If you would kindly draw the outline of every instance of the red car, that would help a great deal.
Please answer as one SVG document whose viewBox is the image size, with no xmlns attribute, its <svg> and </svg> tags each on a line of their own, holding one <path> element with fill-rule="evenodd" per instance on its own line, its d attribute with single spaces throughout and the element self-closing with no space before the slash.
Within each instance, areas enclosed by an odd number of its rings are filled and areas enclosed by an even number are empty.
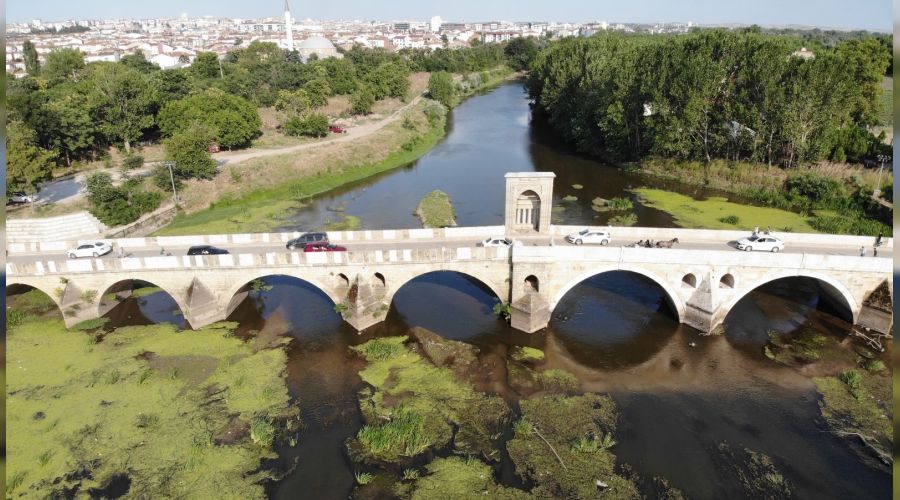
<svg viewBox="0 0 900 500">
<path fill-rule="evenodd" d="M 211 153 L 216 153 L 220 152 L 220 148 L 218 144 L 216 143 L 212 143 L 208 148 L 208 152 Z"/>
<path fill-rule="evenodd" d="M 333 124 L 329 126 L 329 131 L 333 133 L 346 133 L 348 132 L 346 128 L 340 125 L 336 124 Z"/>
<path fill-rule="evenodd" d="M 304 248 L 304 252 L 329 252 L 348 251 L 345 247 L 333 244 L 326 242 L 315 242 L 313 243 L 307 243 Z"/>
</svg>

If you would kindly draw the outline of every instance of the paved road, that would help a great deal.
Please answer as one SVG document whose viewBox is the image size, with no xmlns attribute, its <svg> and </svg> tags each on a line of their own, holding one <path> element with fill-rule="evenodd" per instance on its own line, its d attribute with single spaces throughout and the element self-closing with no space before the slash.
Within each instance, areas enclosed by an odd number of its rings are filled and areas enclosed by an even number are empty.
<svg viewBox="0 0 900 500">
<path fill-rule="evenodd" d="M 376 250 L 472 247 L 478 242 L 474 238 L 449 238 L 438 240 L 429 239 L 417 240 L 398 240 L 335 242 L 351 251 L 369 251 Z M 804 245 L 788 245 L 782 253 L 809 253 L 829 255 L 859 255 L 859 249 L 844 246 Z M 234 254 L 245 253 L 259 254 L 270 252 L 288 252 L 283 243 L 257 244 L 236 244 L 218 245 Z M 125 248 L 126 255 L 132 257 L 144 257 L 164 255 L 185 255 L 189 246 L 147 247 L 131 249 Z M 714 250 L 730 250 L 738 252 L 733 242 L 685 241 L 673 247 L 679 249 Z M 37 261 L 64 260 L 68 257 L 62 252 L 54 253 L 24 254 L 13 254 L 6 257 L 9 262 L 27 263 Z M 526 245 L 550 245 L 550 238 L 530 238 L 522 242 Z M 892 248 L 881 248 L 878 253 L 879 257 L 893 258 Z M 631 241 L 614 241 L 608 246 L 617 247 L 633 244 Z M 553 243 L 558 246 L 575 246 L 566 242 L 561 238 L 555 238 Z M 105 260 L 118 258 L 118 247 L 113 252 L 101 258 Z M 867 247 L 866 258 L 872 258 L 872 247 Z M 664 252 L 668 249 L 654 249 L 654 251 Z"/>
<path fill-rule="evenodd" d="M 97 172 L 107 172 L 112 178 L 114 184 L 118 184 L 121 178 L 121 171 L 117 169 L 115 170 L 95 170 L 88 172 L 84 172 L 62 179 L 45 183 L 40 186 L 38 196 L 39 198 L 38 203 L 69 203 L 77 201 L 84 197 L 85 193 L 85 179 L 91 174 Z M 150 175 L 152 170 L 157 164 L 155 163 L 148 163 L 143 168 L 127 172 L 130 177 L 145 177 Z"/>
</svg>

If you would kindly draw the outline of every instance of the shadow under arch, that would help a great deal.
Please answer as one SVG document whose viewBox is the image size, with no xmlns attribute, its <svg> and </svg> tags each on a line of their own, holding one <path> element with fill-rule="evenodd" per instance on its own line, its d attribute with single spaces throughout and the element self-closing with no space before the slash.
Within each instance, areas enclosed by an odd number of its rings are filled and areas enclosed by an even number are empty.
<svg viewBox="0 0 900 500">
<path fill-rule="evenodd" d="M 573 284 L 556 300 L 550 322 L 547 327 L 548 345 L 555 345 L 559 355 L 569 358 L 586 367 L 601 369 L 619 368 L 637 365 L 650 359 L 668 344 L 675 334 L 690 328 L 680 324 L 676 306 L 669 292 L 654 279 L 637 272 L 613 269 L 592 273 Z"/>
<path fill-rule="evenodd" d="M 758 280 L 746 287 L 742 287 L 745 291 L 737 294 L 717 309 L 712 326 L 716 327 L 724 321 L 732 309 L 743 299 L 755 291 L 768 285 L 793 279 L 797 281 L 808 280 L 816 283 L 823 293 L 820 297 L 838 314 L 835 314 L 848 322 L 855 323 L 858 318 L 860 307 L 849 290 L 840 282 L 826 275 L 805 271 L 800 271 L 771 276 Z"/>
<path fill-rule="evenodd" d="M 6 284 L 6 294 L 7 306 L 5 314 L 9 314 L 8 309 L 12 308 L 20 310 L 30 314 L 47 315 L 54 310 L 61 320 L 63 317 L 63 312 L 58 300 L 56 299 L 53 291 L 46 290 L 42 287 L 13 281 Z M 29 300 L 25 295 L 33 291 L 37 292 L 42 296 Z M 16 302 L 15 307 L 12 307 L 12 302 Z M 15 297 L 22 297 L 16 300 Z"/>
<path fill-rule="evenodd" d="M 338 295 L 337 290 L 349 287 L 349 279 L 343 274 L 335 275 L 331 288 L 316 280 L 304 277 L 285 274 L 261 273 L 241 283 L 236 284 L 223 296 L 229 298 L 225 310 L 225 318 L 230 317 L 237 307 L 246 300 L 260 283 L 266 286 L 276 286 L 291 282 L 299 283 L 308 285 L 318 293 L 327 298 L 334 304 L 342 302 L 342 297 Z M 268 281 L 276 282 L 270 285 Z"/>
<path fill-rule="evenodd" d="M 432 331 L 448 339 L 470 342 L 479 338 L 499 333 L 509 327 L 493 313 L 493 307 L 501 302 L 500 293 L 485 280 L 466 272 L 447 269 L 428 272 L 414 277 L 403 282 L 394 290 L 386 322 L 392 330 L 400 330 L 404 332 L 413 327 L 422 327 Z"/>
<path fill-rule="evenodd" d="M 170 323 L 183 328 L 190 328 L 186 315 L 188 308 L 182 296 L 152 282 L 144 280 L 126 279 L 120 279 L 105 284 L 97 290 L 98 294 L 96 300 L 97 316 L 111 318 L 108 327 L 113 327 L 165 323 Z"/>
<path fill-rule="evenodd" d="M 590 270 L 574 278 L 561 288 L 552 299 L 550 303 L 551 312 L 555 311 L 556 307 L 563 298 L 573 289 L 580 284 L 590 279 L 609 273 L 628 273 L 641 276 L 653 282 L 664 292 L 663 297 L 670 310 L 675 316 L 678 322 L 683 322 L 685 313 L 685 305 L 680 299 L 674 288 L 661 277 L 650 271 L 638 267 L 628 266 L 621 267 Z"/>
</svg>

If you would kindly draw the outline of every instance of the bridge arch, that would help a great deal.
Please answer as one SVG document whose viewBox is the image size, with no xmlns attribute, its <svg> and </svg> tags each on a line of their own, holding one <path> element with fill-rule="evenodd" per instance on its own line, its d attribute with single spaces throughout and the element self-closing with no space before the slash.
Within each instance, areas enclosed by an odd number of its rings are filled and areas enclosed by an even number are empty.
<svg viewBox="0 0 900 500">
<path fill-rule="evenodd" d="M 261 271 L 250 276 L 251 277 L 231 286 L 226 293 L 220 297 L 220 302 L 225 318 L 229 317 L 240 304 L 244 297 L 239 297 L 251 283 L 257 280 L 269 277 L 283 276 L 308 283 L 323 293 L 335 304 L 343 302 L 343 298 L 336 292 L 336 287 L 341 286 L 348 287 L 351 283 L 349 278 L 343 273 L 334 275 L 334 280 L 335 286 L 330 287 L 325 285 L 317 279 L 297 274 Z"/>
<path fill-rule="evenodd" d="M 664 292 L 676 315 L 679 322 L 684 322 L 685 316 L 685 305 L 674 287 L 670 285 L 667 281 L 657 274 L 642 268 L 633 266 L 618 266 L 610 267 L 596 268 L 578 275 L 567 283 L 557 291 L 550 302 L 550 310 L 553 311 L 564 296 L 576 286 L 591 277 L 610 272 L 623 271 L 641 275 L 655 282 Z"/>
<path fill-rule="evenodd" d="M 852 317 L 852 323 L 856 324 L 861 307 L 848 288 L 838 280 L 820 273 L 805 271 L 792 271 L 779 273 L 760 279 L 743 288 L 727 301 L 720 305 L 713 316 L 711 328 L 715 328 L 720 325 L 738 302 L 752 292 L 765 285 L 782 279 L 793 278 L 808 278 L 816 280 L 829 295 L 843 300 Z"/>
<path fill-rule="evenodd" d="M 174 293 L 168 287 L 160 285 L 155 282 L 141 279 L 141 280 L 128 278 L 124 279 L 117 279 L 106 282 L 96 290 L 96 294 L 95 304 L 92 305 L 96 310 L 97 317 L 101 317 L 113 309 L 118 305 L 118 301 L 111 303 L 103 299 L 107 294 L 120 291 L 113 289 L 119 285 L 137 281 L 149 284 L 160 289 L 174 300 L 185 319 L 190 312 L 190 309 L 183 295 L 178 293 Z"/>
<path fill-rule="evenodd" d="M 13 296 L 14 295 L 21 290 L 21 293 L 26 293 L 30 290 L 36 290 L 48 296 L 55 306 L 61 317 L 63 316 L 63 309 L 61 305 L 60 300 L 54 290 L 49 290 L 44 286 L 32 283 L 28 283 L 23 280 L 15 280 L 6 284 L 6 296 L 8 297 L 12 291 Z"/>
<path fill-rule="evenodd" d="M 431 274 L 446 272 L 455 273 L 474 279 L 490 290 L 501 302 L 505 302 L 507 294 L 491 280 L 481 273 L 468 270 L 457 269 L 448 267 L 429 271 L 418 274 L 403 277 L 397 281 L 387 283 L 388 291 L 386 298 L 386 302 L 391 303 L 396 292 L 408 283 L 418 278 Z"/>
</svg>

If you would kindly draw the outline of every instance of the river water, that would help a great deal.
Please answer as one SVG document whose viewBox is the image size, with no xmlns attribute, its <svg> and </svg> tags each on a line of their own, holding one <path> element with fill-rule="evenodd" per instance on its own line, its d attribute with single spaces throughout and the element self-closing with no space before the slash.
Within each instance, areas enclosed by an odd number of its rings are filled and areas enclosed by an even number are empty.
<svg viewBox="0 0 900 500">
<path fill-rule="evenodd" d="M 504 360 L 511 346 L 526 345 L 545 350 L 545 368 L 561 368 L 576 374 L 583 390 L 610 393 L 619 406 L 620 418 L 615 455 L 638 474 L 646 492 L 653 477 L 663 478 L 692 498 L 741 498 L 740 479 L 716 451 L 722 442 L 768 455 L 800 498 L 888 498 L 892 492 L 889 472 L 868 467 L 843 441 L 827 433 L 819 417 L 816 389 L 810 378 L 766 358 L 762 353 L 769 329 L 787 332 L 808 326 L 840 340 L 851 326 L 840 318 L 847 312 L 828 309 L 815 282 L 799 278 L 782 280 L 756 290 L 736 305 L 725 321 L 727 335 L 706 337 L 674 320 L 663 290 L 642 276 L 624 272 L 606 273 L 586 280 L 561 299 L 546 330 L 530 335 L 515 331 L 491 312 L 498 298 L 476 280 L 451 272 L 436 272 L 415 279 L 398 290 L 385 321 L 360 335 L 341 320 L 328 296 L 301 280 L 277 276 L 264 279 L 272 288 L 244 301 L 228 319 L 240 322 L 240 330 L 290 335 L 287 384 L 304 421 L 295 446 L 285 441 L 277 446 L 283 468 L 297 463 L 292 473 L 268 488 L 271 499 L 344 499 L 352 492 L 355 471 L 344 450 L 344 444 L 362 425 L 356 392 L 364 386 L 357 375 L 363 364 L 348 348 L 378 336 L 405 335 L 412 326 L 426 327 L 446 338 L 472 343 L 486 356 Z M 556 215 L 566 223 L 604 222 L 590 208 L 590 198 L 622 196 L 640 180 L 592 160 L 568 152 L 546 132 L 530 125 L 528 106 L 520 84 L 509 84 L 468 100 L 454 111 L 449 136 L 417 163 L 326 195 L 295 215 L 296 228 L 315 227 L 336 215 L 326 208 L 342 204 L 369 229 L 419 227 L 411 213 L 422 196 L 433 189 L 442 189 L 454 199 L 460 225 L 502 224 L 504 172 L 540 170 L 557 173 L 555 196 L 574 194 L 580 198 Z M 184 324 L 174 301 L 162 292 L 138 299 L 129 299 L 110 313 L 113 326 L 162 321 Z M 664 213 L 635 204 L 640 225 L 672 226 Z M 512 398 L 516 396 L 504 379 L 490 380 L 484 389 Z M 509 485 L 515 482 L 508 462 L 497 469 L 497 478 Z"/>
</svg>

